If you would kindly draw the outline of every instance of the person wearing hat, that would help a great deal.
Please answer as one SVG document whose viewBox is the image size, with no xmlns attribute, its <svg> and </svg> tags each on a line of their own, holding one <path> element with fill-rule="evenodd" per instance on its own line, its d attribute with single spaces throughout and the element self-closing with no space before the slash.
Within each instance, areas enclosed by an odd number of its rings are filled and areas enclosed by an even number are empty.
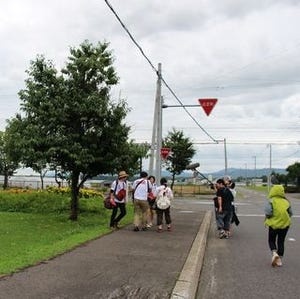
<svg viewBox="0 0 300 299">
<path fill-rule="evenodd" d="M 110 225 L 111 229 L 119 229 L 119 223 L 122 218 L 126 215 L 126 206 L 127 182 L 126 182 L 128 175 L 125 171 L 120 171 L 118 175 L 118 179 L 113 182 L 111 186 L 110 191 L 111 202 L 114 202 L 115 204 L 112 210 L 112 213 L 110 221 Z M 117 216 L 118 213 L 118 209 L 120 209 L 120 214 Z"/>
</svg>

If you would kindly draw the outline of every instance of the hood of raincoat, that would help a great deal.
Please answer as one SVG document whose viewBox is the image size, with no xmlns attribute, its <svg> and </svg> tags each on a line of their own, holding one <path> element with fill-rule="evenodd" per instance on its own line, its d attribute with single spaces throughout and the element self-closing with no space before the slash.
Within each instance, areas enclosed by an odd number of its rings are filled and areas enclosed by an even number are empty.
<svg viewBox="0 0 300 299">
<path fill-rule="evenodd" d="M 272 199 L 270 198 L 278 197 L 285 198 L 285 196 L 284 187 L 281 185 L 273 185 L 273 186 L 270 191 L 268 197 L 268 198 Z"/>
</svg>

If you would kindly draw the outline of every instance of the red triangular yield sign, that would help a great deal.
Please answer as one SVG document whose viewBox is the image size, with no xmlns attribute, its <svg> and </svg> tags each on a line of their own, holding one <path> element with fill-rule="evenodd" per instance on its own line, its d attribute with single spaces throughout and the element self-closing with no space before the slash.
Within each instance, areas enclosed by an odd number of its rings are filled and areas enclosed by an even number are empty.
<svg viewBox="0 0 300 299">
<path fill-rule="evenodd" d="M 215 98 L 207 98 L 205 99 L 198 99 L 200 105 L 201 105 L 207 116 L 209 116 L 209 115 L 214 107 L 217 101 L 217 99 Z"/>
<path fill-rule="evenodd" d="M 161 148 L 161 156 L 164 160 L 165 159 L 169 156 L 171 149 L 172 148 Z"/>
</svg>

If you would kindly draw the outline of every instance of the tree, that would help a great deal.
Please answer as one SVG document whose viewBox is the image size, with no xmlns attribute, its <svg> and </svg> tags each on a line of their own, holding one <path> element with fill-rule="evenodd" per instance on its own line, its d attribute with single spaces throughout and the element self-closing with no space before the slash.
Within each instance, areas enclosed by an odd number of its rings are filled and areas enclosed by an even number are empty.
<svg viewBox="0 0 300 299">
<path fill-rule="evenodd" d="M 52 62 L 47 60 L 42 56 L 37 56 L 36 61 L 31 61 L 25 88 L 19 92 L 23 114 L 19 119 L 23 127 L 22 138 L 27 150 L 23 157 L 27 165 L 32 165 L 42 158 L 46 163 L 60 167 L 62 171 L 70 174 L 71 199 L 71 209 L 70 220 L 77 220 L 78 214 L 78 199 L 79 191 L 86 180 L 100 173 L 116 173 L 121 169 L 129 166 L 127 160 L 122 158 L 131 145 L 127 141 L 130 128 L 123 123 L 129 109 L 124 100 L 114 101 L 110 98 L 111 87 L 117 84 L 118 78 L 114 68 L 112 54 L 108 49 L 108 43 L 99 43 L 95 46 L 85 40 L 78 48 L 71 48 L 67 63 L 60 73 L 55 68 Z"/>
<path fill-rule="evenodd" d="M 7 128 L 5 132 L 0 132 L 0 174 L 4 176 L 4 178 L 3 189 L 7 189 L 8 185 L 8 180 L 10 176 L 12 176 L 19 166 L 18 158 L 16 154 L 15 155 L 14 141 L 14 137 L 10 132 Z"/>
<path fill-rule="evenodd" d="M 289 179 L 294 181 L 296 184 L 297 188 L 299 188 L 300 186 L 300 162 L 297 162 L 293 164 L 289 166 L 288 166 L 286 170 L 288 173 L 287 175 Z"/>
<path fill-rule="evenodd" d="M 179 175 L 183 170 L 185 170 L 187 165 L 191 163 L 191 158 L 195 155 L 196 151 L 193 146 L 193 144 L 188 137 L 184 137 L 183 131 L 178 131 L 174 128 L 170 133 L 169 131 L 163 142 L 163 147 L 170 148 L 172 153 L 166 160 L 165 164 L 168 171 L 172 173 L 172 179 L 171 188 L 173 188 L 175 177 L 175 175 Z"/>
</svg>

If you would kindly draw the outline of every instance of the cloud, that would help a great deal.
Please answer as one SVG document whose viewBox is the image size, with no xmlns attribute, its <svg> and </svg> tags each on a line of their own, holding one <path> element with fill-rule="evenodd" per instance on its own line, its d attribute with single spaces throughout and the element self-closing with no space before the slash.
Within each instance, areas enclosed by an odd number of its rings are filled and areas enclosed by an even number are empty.
<svg viewBox="0 0 300 299">
<path fill-rule="evenodd" d="M 218 1 L 200 0 L 168 1 L 110 0 L 111 4 L 155 68 L 161 62 L 163 77 L 184 105 L 198 104 L 198 98 L 213 97 L 219 99 L 209 118 L 204 113 L 201 107 L 189 108 L 190 113 L 196 118 L 204 129 L 216 139 L 227 139 L 229 160 L 231 165 L 240 165 L 253 162 L 253 155 L 266 158 L 265 145 L 273 141 L 278 165 L 285 166 L 298 158 L 296 141 L 299 135 L 300 58 L 298 54 L 300 46 L 299 19 L 300 1 L 256 0 L 247 2 L 230 0 Z M 1 41 L 0 56 L 0 126 L 4 130 L 6 119 L 11 117 L 18 111 L 20 103 L 16 93 L 23 87 L 29 62 L 39 54 L 43 54 L 61 69 L 66 61 L 70 46 L 77 46 L 86 39 L 92 42 L 108 41 L 115 57 L 115 66 L 121 82 L 112 92 L 113 99 L 125 98 L 132 109 L 126 120 L 132 126 L 131 137 L 137 141 L 151 141 L 157 77 L 155 73 L 114 16 L 104 1 L 67 0 L 63 1 L 12 0 L 0 3 L 0 37 Z M 163 135 L 174 127 L 180 129 L 195 142 L 208 142 L 212 141 L 181 108 L 169 108 L 163 110 Z M 208 171 L 222 169 L 224 150 L 222 145 L 197 145 L 197 157 Z M 166 104 L 174 105 L 179 103 L 166 87 L 162 85 L 162 93 Z M 293 143 L 286 148 L 277 143 Z"/>
</svg>

